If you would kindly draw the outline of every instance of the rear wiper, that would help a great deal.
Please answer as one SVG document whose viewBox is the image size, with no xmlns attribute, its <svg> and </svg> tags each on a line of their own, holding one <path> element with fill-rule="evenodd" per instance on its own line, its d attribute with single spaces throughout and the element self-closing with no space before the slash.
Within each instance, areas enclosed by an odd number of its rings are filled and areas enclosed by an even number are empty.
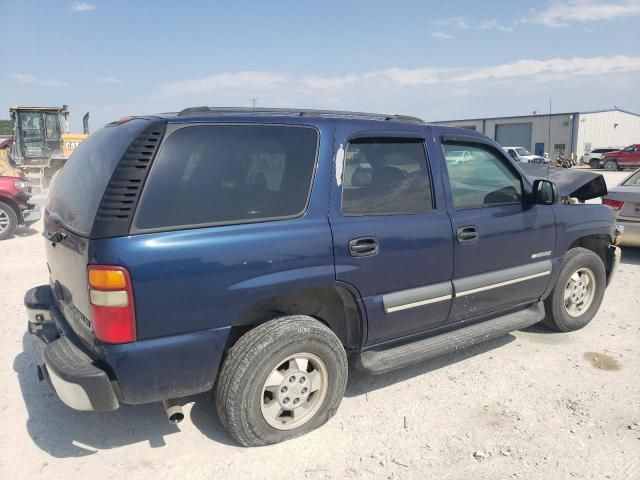
<svg viewBox="0 0 640 480">
<path fill-rule="evenodd" d="M 66 239 L 67 238 L 67 234 L 61 231 L 56 231 L 52 233 L 45 231 L 44 230 L 43 235 L 43 236 L 55 246 L 56 243 L 60 243 Z"/>
</svg>

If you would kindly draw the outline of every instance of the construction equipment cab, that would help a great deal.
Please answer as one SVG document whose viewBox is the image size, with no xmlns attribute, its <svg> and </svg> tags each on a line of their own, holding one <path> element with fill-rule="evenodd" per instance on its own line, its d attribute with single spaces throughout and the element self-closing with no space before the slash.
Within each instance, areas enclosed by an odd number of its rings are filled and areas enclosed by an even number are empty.
<svg viewBox="0 0 640 480">
<path fill-rule="evenodd" d="M 240 444 L 250 446 L 280 442 L 319 427 L 336 413 L 347 384 L 348 362 L 373 374 L 390 371 L 541 322 L 563 333 L 583 328 L 594 318 L 619 260 L 613 210 L 605 205 L 562 201 L 574 195 L 580 200 L 595 194 L 572 181 L 555 184 L 545 178 L 531 179 L 495 141 L 469 130 L 427 125 L 417 118 L 363 113 L 297 110 L 191 108 L 175 114 L 128 118 L 104 127 L 80 144 L 52 187 L 44 215 L 49 283 L 27 291 L 25 301 L 41 379 L 46 379 L 64 403 L 78 410 L 107 411 L 126 405 L 163 401 L 169 420 L 180 421 L 182 397 L 212 390 L 221 422 Z M 469 161 L 447 162 L 462 153 Z M 587 173 L 589 182 L 602 176 Z"/>
<path fill-rule="evenodd" d="M 69 133 L 69 111 L 67 105 L 60 107 L 31 107 L 21 106 L 9 108 L 14 130 L 13 135 L 15 141 L 10 152 L 10 160 L 41 190 L 47 188 L 54 174 L 63 167 L 72 151 L 88 136 L 88 113 L 83 117 L 84 133 Z"/>
</svg>

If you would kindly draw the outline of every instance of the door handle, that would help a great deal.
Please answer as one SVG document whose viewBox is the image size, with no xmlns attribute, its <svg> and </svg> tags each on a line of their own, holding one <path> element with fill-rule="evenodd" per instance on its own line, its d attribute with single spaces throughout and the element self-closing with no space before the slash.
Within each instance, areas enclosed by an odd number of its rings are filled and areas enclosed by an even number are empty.
<svg viewBox="0 0 640 480">
<path fill-rule="evenodd" d="M 457 238 L 460 243 L 476 243 L 479 239 L 479 233 L 476 226 L 465 226 L 457 229 Z"/>
<path fill-rule="evenodd" d="M 361 237 L 349 241 L 349 252 L 352 257 L 359 257 L 372 256 L 378 254 L 379 250 L 378 240 L 374 237 Z"/>
</svg>

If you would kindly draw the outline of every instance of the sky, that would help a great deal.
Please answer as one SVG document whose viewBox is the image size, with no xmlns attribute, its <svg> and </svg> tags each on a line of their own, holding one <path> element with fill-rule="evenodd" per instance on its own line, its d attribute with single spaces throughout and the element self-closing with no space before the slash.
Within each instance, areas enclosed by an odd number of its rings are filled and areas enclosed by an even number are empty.
<svg viewBox="0 0 640 480">
<path fill-rule="evenodd" d="M 290 107 L 351 110 L 415 115 L 429 121 L 548 112 L 550 98 L 555 112 L 599 110 L 614 106 L 640 113 L 640 0 L 449 1 L 411 0 L 272 1 L 110 0 L 70 1 L 0 0 L 3 36 L 0 49 L 0 118 L 8 118 L 8 107 L 15 105 L 70 105 L 72 130 L 80 132 L 82 115 L 89 111 L 93 129 L 124 116 L 174 111 L 191 106 L 250 106 L 255 98 L 257 107 Z"/>
</svg>

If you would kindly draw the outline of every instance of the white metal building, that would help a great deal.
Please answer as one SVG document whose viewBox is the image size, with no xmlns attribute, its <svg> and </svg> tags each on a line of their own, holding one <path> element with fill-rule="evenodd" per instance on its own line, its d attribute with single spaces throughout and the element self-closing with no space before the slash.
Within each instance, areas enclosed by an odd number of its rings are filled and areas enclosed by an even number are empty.
<svg viewBox="0 0 640 480">
<path fill-rule="evenodd" d="M 569 157 L 578 158 L 593 148 L 604 147 L 622 147 L 635 143 L 640 143 L 640 114 L 614 108 L 609 110 L 547 114 L 536 114 L 523 116 L 501 117 L 431 122 L 435 124 L 468 128 L 481 132 L 495 140 L 503 146 L 521 146 L 536 154 L 541 155 L 546 152 L 554 159 L 560 152 Z"/>
</svg>

